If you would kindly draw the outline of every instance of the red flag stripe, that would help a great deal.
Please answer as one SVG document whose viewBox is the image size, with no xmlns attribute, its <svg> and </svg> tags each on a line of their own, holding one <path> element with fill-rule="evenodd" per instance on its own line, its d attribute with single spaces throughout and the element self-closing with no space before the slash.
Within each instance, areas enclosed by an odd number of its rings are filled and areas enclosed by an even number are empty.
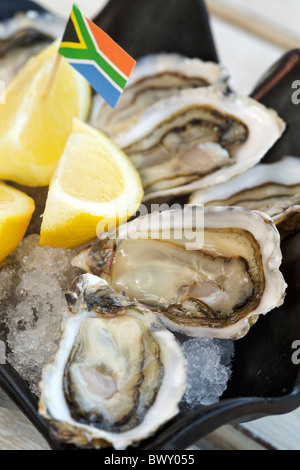
<svg viewBox="0 0 300 470">
<path fill-rule="evenodd" d="M 96 42 L 100 51 L 122 72 L 128 77 L 131 73 L 133 69 L 135 64 L 135 60 L 131 57 L 114 41 L 103 31 L 99 28 L 91 21 L 87 18 L 85 18 Z"/>
</svg>

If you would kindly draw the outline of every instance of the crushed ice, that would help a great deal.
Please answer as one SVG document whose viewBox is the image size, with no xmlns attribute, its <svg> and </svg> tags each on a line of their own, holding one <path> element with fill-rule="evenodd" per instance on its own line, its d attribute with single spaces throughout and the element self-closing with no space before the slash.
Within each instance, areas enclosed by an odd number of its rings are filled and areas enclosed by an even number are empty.
<svg viewBox="0 0 300 470">
<path fill-rule="evenodd" d="M 39 235 L 28 235 L 14 252 L 0 268 L 0 325 L 4 318 L 7 329 L 7 344 L 9 348 L 8 360 L 29 385 L 33 393 L 39 396 L 39 383 L 43 367 L 50 362 L 58 347 L 61 333 L 61 319 L 67 305 L 64 293 L 72 281 L 80 272 L 75 268 L 71 267 L 71 260 L 76 253 L 72 250 L 65 250 L 39 246 Z M 231 374 L 231 362 L 234 352 L 233 342 L 229 340 L 212 340 L 201 338 L 189 338 L 182 344 L 187 360 L 187 390 L 182 402 L 188 406 L 207 405 L 217 402 L 227 387 L 227 383 Z"/>
<path fill-rule="evenodd" d="M 64 293 L 70 283 L 79 272 L 74 268 L 70 268 L 71 260 L 74 256 L 74 251 L 39 246 L 39 235 L 30 235 L 24 239 L 17 249 L 6 261 L 0 270 L 0 308 L 1 316 L 5 315 L 5 322 L 8 330 L 7 337 L 7 344 L 9 349 L 8 360 L 29 385 L 34 394 L 39 395 L 39 389 L 38 384 L 40 380 L 42 368 L 50 362 L 58 347 L 61 331 L 61 317 L 67 306 Z"/>
<path fill-rule="evenodd" d="M 186 393 L 182 400 L 189 406 L 208 405 L 218 402 L 220 398 L 226 389 L 231 375 L 231 365 L 234 352 L 234 342 L 230 340 L 221 340 L 201 338 L 191 338 L 184 342 L 183 347 L 186 356 L 187 364 L 187 386 Z"/>
</svg>

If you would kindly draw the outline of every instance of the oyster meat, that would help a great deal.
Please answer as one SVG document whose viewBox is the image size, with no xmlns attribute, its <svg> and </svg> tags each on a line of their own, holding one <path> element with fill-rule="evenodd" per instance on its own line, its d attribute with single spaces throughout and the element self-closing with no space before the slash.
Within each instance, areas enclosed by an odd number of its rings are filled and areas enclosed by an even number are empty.
<svg viewBox="0 0 300 470">
<path fill-rule="evenodd" d="M 190 193 L 197 189 L 221 183 L 245 171 L 259 162 L 266 152 L 281 137 L 286 125 L 276 112 L 249 98 L 248 98 L 211 86 L 180 91 L 177 95 L 159 101 L 144 112 L 136 124 L 130 127 L 116 137 L 115 142 L 124 150 L 140 173 L 145 191 L 144 201 L 171 196 Z"/>
<path fill-rule="evenodd" d="M 300 157 L 286 156 L 276 163 L 268 164 L 258 164 L 244 173 L 237 176 L 224 183 L 200 190 L 196 191 L 190 196 L 189 204 L 203 204 L 206 206 L 240 206 L 264 212 L 271 216 L 282 236 L 285 237 L 291 233 L 299 229 L 300 225 Z"/>
<path fill-rule="evenodd" d="M 216 84 L 226 80 L 225 72 L 221 66 L 212 62 L 205 62 L 197 58 L 190 58 L 173 53 L 160 53 L 148 55 L 138 60 L 129 80 L 127 85 L 114 110 L 97 94 L 94 99 L 90 122 L 93 126 L 100 129 L 112 138 L 116 137 L 118 134 L 137 121 L 142 112 L 150 106 L 159 100 L 176 94 L 179 90 Z"/>
<path fill-rule="evenodd" d="M 204 209 L 204 238 L 196 237 L 192 247 L 187 241 L 192 240 L 195 233 L 203 228 L 195 226 L 195 212 L 198 206 L 188 206 L 183 209 L 161 212 L 158 222 L 157 214 L 153 213 L 136 219 L 120 227 L 116 239 L 109 235 L 105 238 L 86 248 L 74 258 L 72 264 L 105 279 L 116 291 L 121 292 L 151 308 L 171 330 L 198 337 L 236 339 L 244 336 L 260 314 L 265 314 L 283 303 L 286 285 L 279 268 L 281 263 L 280 236 L 271 218 L 265 214 L 238 207 L 209 207 Z M 180 219 L 184 221 L 185 229 L 178 234 Z M 177 219 L 176 225 L 171 223 Z"/>
<path fill-rule="evenodd" d="M 163 424 L 177 414 L 178 407 L 186 388 L 186 359 L 179 342 L 148 309 L 115 292 L 103 279 L 89 274 L 84 274 L 75 279 L 70 291 L 66 295 L 70 311 L 64 319 L 61 343 L 53 362 L 44 369 L 41 384 L 41 395 L 39 405 L 39 412 L 48 422 L 57 439 L 83 447 L 97 448 L 111 445 L 118 449 L 124 449 L 151 435 Z"/>
</svg>

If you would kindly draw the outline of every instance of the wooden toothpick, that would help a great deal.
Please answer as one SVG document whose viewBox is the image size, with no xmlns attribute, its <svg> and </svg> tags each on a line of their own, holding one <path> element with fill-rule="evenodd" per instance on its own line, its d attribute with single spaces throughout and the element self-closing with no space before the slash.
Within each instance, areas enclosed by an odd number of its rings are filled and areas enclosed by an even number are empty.
<svg viewBox="0 0 300 470">
<path fill-rule="evenodd" d="M 48 98 L 50 93 L 53 86 L 54 81 L 59 67 L 60 62 L 62 57 L 61 54 L 57 53 L 56 56 L 55 61 L 52 68 L 46 88 L 44 96 L 45 101 L 47 101 Z"/>
</svg>

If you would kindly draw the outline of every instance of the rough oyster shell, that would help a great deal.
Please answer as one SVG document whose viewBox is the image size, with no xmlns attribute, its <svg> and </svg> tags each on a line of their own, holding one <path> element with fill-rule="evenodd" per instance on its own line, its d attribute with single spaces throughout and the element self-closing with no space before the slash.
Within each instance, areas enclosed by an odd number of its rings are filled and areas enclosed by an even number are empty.
<svg viewBox="0 0 300 470">
<path fill-rule="evenodd" d="M 52 40 L 55 39 L 63 34 L 65 27 L 65 21 L 62 19 L 50 13 L 46 12 L 30 10 L 26 12 L 20 12 L 11 18 L 4 21 L 0 22 L 0 53 L 1 55 L 8 50 L 14 48 L 16 44 L 22 44 L 30 42 L 36 38 L 47 37 Z"/>
<path fill-rule="evenodd" d="M 225 72 L 221 66 L 212 62 L 205 62 L 197 58 L 190 58 L 173 53 L 159 53 L 157 54 L 151 54 L 139 59 L 124 91 L 115 109 L 111 109 L 102 98 L 98 95 L 94 98 L 90 122 L 93 126 L 100 129 L 112 138 L 116 137 L 118 134 L 137 121 L 142 112 L 160 99 L 173 95 L 181 89 L 212 85 L 226 80 Z"/>
<path fill-rule="evenodd" d="M 267 151 L 281 137 L 286 125 L 276 112 L 250 98 L 237 95 L 212 86 L 200 88 L 184 90 L 174 96 L 160 101 L 146 110 L 141 116 L 138 122 L 116 137 L 115 141 L 124 150 L 140 173 L 145 191 L 144 201 L 151 199 L 189 193 L 197 189 L 221 183 L 246 170 L 258 163 Z"/>
<path fill-rule="evenodd" d="M 0 79 L 7 84 L 28 60 L 31 57 L 39 52 L 52 41 L 63 34 L 65 27 L 65 21 L 51 13 L 39 11 L 28 11 L 19 13 L 10 19 L 0 22 Z"/>
<path fill-rule="evenodd" d="M 276 163 L 268 164 L 258 164 L 244 173 L 237 176 L 224 183 L 200 190 L 194 192 L 189 199 L 189 204 L 203 204 L 206 206 L 238 206 L 245 207 L 252 210 L 258 210 L 266 213 L 271 216 L 283 238 L 299 229 L 300 225 L 300 157 L 286 156 Z"/>
<path fill-rule="evenodd" d="M 84 250 L 72 261 L 74 265 L 84 270 L 105 278 L 113 288 L 146 305 L 159 315 L 168 328 L 188 335 L 212 338 L 227 338 L 236 339 L 244 336 L 260 314 L 264 314 L 281 305 L 284 299 L 286 284 L 280 271 L 281 255 L 279 234 L 271 218 L 264 214 L 237 207 L 209 207 L 204 209 L 204 238 L 197 236 L 203 228 L 195 226 L 195 211 L 200 206 L 188 206 L 184 209 L 160 212 L 158 220 L 156 213 L 138 218 L 120 227 L 116 240 L 109 236 Z M 183 225 L 179 220 L 184 220 L 185 230 L 180 235 L 177 231 Z M 195 232 L 197 235 L 191 247 L 187 242 L 192 240 Z"/>
<path fill-rule="evenodd" d="M 153 434 L 157 428 L 177 414 L 179 403 L 186 389 L 186 360 L 180 345 L 175 338 L 151 312 L 112 290 L 104 280 L 86 273 L 76 279 L 71 290 L 67 295 L 70 312 L 64 319 L 62 339 L 57 353 L 52 363 L 45 368 L 42 376 L 39 412 L 49 423 L 57 439 L 83 447 L 100 447 L 112 445 L 117 449 L 123 449 Z"/>
</svg>

